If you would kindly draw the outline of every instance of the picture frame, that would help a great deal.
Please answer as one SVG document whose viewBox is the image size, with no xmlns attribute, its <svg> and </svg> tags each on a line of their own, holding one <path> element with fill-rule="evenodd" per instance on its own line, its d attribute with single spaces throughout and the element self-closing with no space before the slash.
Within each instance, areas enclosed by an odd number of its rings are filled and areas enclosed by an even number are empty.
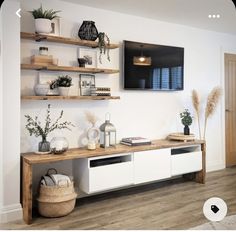
<svg viewBox="0 0 236 232">
<path fill-rule="evenodd" d="M 87 74 L 81 74 L 79 75 L 80 79 L 79 77 L 80 94 L 82 96 L 91 96 L 91 89 L 94 88 L 95 88 L 95 75 Z"/>
<path fill-rule="evenodd" d="M 61 23 L 60 18 L 56 18 L 52 19 L 51 23 L 52 29 L 51 33 L 49 33 L 49 35 L 54 36 L 60 36 L 61 34 Z"/>
<path fill-rule="evenodd" d="M 89 49 L 83 48 L 79 48 L 78 51 L 78 58 L 84 58 L 85 60 L 85 67 L 90 68 L 97 68 L 97 50 L 95 49 Z"/>
</svg>

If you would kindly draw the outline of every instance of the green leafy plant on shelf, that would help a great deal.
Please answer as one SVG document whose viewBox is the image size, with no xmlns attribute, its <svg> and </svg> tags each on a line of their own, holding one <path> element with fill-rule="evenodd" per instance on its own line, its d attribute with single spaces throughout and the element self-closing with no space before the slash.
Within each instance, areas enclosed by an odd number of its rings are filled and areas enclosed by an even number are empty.
<svg viewBox="0 0 236 232">
<path fill-rule="evenodd" d="M 72 78 L 68 75 L 63 75 L 59 76 L 56 80 L 53 80 L 50 84 L 50 89 L 54 89 L 60 87 L 71 87 L 72 85 Z"/>
<path fill-rule="evenodd" d="M 191 114 L 188 109 L 185 109 L 184 112 L 180 113 L 180 116 L 182 124 L 185 126 L 184 129 L 184 133 L 185 135 L 189 135 L 190 133 L 189 125 L 190 126 L 192 124 L 193 118 L 191 115 Z"/>
<path fill-rule="evenodd" d="M 52 131 L 57 130 L 66 129 L 71 130 L 71 127 L 74 127 L 74 123 L 73 125 L 72 123 L 67 121 L 61 122 L 59 121 L 62 119 L 64 111 L 62 110 L 58 118 L 53 122 L 51 118 L 51 112 L 50 114 L 51 106 L 52 105 L 48 104 L 47 112 L 46 113 L 45 123 L 44 127 L 40 121 L 39 122 L 38 116 L 35 116 L 34 118 L 29 115 L 25 115 L 27 122 L 25 127 L 28 131 L 31 137 L 33 135 L 36 137 L 40 137 L 41 135 L 42 140 L 41 145 L 42 143 L 44 144 L 44 148 L 47 147 L 46 149 L 40 149 L 40 145 L 39 147 L 39 151 L 49 151 L 50 149 L 50 143 L 46 141 L 48 136 Z"/>
<path fill-rule="evenodd" d="M 41 3 L 41 6 L 37 9 L 32 10 L 34 11 L 29 11 L 33 16 L 35 19 L 42 18 L 51 20 L 55 18 L 60 17 L 56 14 L 62 11 L 55 11 L 52 9 L 48 10 L 44 10 Z"/>
</svg>

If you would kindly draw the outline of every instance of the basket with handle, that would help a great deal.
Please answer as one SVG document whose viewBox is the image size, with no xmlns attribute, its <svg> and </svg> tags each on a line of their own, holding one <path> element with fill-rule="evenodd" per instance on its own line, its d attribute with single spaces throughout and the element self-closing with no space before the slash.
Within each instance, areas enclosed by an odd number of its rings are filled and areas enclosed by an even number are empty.
<svg viewBox="0 0 236 232">
<path fill-rule="evenodd" d="M 77 194 L 75 193 L 74 186 L 73 182 L 69 183 L 68 180 L 66 185 L 54 185 L 52 186 L 40 185 L 38 201 L 38 208 L 39 212 L 42 216 L 49 217 L 59 217 L 64 216 L 70 213 L 74 208 L 76 200 Z M 47 173 L 48 175 L 49 171 L 49 169 Z"/>
</svg>

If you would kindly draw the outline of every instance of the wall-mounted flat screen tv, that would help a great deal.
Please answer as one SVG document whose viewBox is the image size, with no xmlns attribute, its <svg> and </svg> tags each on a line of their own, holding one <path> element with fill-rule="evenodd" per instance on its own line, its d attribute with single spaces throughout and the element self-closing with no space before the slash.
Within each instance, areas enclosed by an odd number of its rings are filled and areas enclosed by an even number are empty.
<svg viewBox="0 0 236 232">
<path fill-rule="evenodd" d="M 180 47 L 166 46 L 127 41 L 124 41 L 124 89 L 131 90 L 150 90 L 163 91 L 161 90 L 174 91 L 183 90 L 184 86 L 184 48 Z"/>
</svg>

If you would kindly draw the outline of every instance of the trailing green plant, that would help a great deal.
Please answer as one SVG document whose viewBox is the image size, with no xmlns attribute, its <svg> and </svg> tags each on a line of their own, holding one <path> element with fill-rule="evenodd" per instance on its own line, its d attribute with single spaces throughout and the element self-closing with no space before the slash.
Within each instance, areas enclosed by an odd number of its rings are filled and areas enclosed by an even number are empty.
<svg viewBox="0 0 236 232">
<path fill-rule="evenodd" d="M 190 111 L 189 113 L 188 109 L 185 109 L 184 112 L 180 113 L 180 115 L 181 121 L 184 126 L 190 126 L 192 123 L 193 116 L 192 118 Z"/>
<path fill-rule="evenodd" d="M 43 127 L 40 121 L 38 120 L 38 116 L 34 116 L 36 117 L 34 118 L 29 115 L 25 115 L 27 122 L 26 126 L 25 126 L 28 131 L 31 137 L 33 135 L 36 137 L 42 136 L 42 141 L 46 141 L 48 134 L 57 129 L 66 129 L 71 130 L 70 126 L 71 127 L 75 127 L 74 126 L 71 122 L 63 121 L 65 122 L 58 122 L 62 119 L 63 115 L 63 109 L 61 112 L 58 118 L 53 122 L 52 121 L 50 113 L 51 106 L 49 103 L 48 106 L 45 120 L 45 124 Z"/>
<path fill-rule="evenodd" d="M 68 75 L 62 75 L 60 76 L 55 80 L 50 83 L 50 89 L 54 89 L 58 87 L 68 87 L 72 86 L 72 78 Z"/>
<path fill-rule="evenodd" d="M 100 32 L 98 35 L 98 45 L 100 52 L 99 57 L 99 61 L 102 65 L 102 55 L 105 54 L 103 55 L 107 54 L 107 58 L 109 62 L 110 60 L 110 47 L 109 49 L 110 44 L 110 40 L 107 34 L 103 32 Z"/>
<path fill-rule="evenodd" d="M 57 13 L 62 12 L 60 11 L 54 11 L 53 9 L 47 10 L 43 10 L 42 3 L 41 6 L 37 9 L 32 10 L 34 11 L 29 11 L 33 16 L 35 19 L 42 18 L 48 19 L 51 20 L 58 17 Z"/>
</svg>

